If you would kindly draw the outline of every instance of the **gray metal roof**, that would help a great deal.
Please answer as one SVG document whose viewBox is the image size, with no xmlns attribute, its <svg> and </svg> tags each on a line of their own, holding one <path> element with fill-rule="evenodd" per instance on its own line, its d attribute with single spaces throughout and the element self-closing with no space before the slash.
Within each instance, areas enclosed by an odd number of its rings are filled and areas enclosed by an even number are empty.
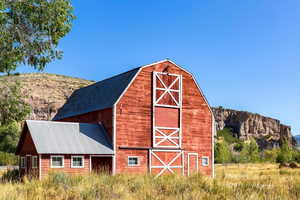
<svg viewBox="0 0 300 200">
<path fill-rule="evenodd" d="M 63 122 L 43 121 L 27 120 L 26 122 L 36 148 L 37 152 L 41 154 L 107 154 L 113 154 L 112 144 L 110 142 L 107 137 L 106 132 L 102 125 L 95 124 L 79 123 Z"/>
<path fill-rule="evenodd" d="M 59 109 L 53 120 L 59 120 L 65 118 L 82 114 L 94 111 L 112 107 L 118 99 L 134 77 L 136 75 L 140 68 L 136 68 L 132 70 L 101 81 L 86 87 L 79 89 L 74 92 L 63 106 L 63 107 Z"/>
</svg>

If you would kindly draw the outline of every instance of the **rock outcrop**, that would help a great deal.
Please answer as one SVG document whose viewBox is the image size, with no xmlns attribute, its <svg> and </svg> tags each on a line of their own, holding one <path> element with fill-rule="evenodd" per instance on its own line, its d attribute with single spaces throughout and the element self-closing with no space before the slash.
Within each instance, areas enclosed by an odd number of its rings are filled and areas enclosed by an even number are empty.
<svg viewBox="0 0 300 200">
<path fill-rule="evenodd" d="M 291 133 L 291 127 L 281 124 L 279 120 L 252 113 L 243 111 L 238 111 L 230 109 L 225 109 L 221 107 L 217 108 L 213 108 L 216 124 L 217 130 L 221 130 L 226 127 L 231 129 L 234 134 L 234 136 L 242 140 L 248 140 L 252 137 L 256 139 L 261 149 L 269 148 L 278 147 L 286 137 L 290 145 L 296 145 L 296 142 Z"/>
</svg>

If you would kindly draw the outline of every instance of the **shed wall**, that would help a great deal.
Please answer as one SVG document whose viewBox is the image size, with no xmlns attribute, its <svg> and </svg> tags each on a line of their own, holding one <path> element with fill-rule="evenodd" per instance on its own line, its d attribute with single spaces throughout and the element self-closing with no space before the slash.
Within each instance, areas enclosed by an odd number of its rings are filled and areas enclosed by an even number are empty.
<svg viewBox="0 0 300 200">
<path fill-rule="evenodd" d="M 90 159 L 89 155 L 83 155 L 84 157 L 84 168 L 71 168 L 71 155 L 55 154 L 55 156 L 64 156 L 64 167 L 62 168 L 51 168 L 51 165 L 50 154 L 42 154 L 41 157 L 41 176 L 42 178 L 48 175 L 50 171 L 51 172 L 63 172 L 68 174 L 72 174 L 81 175 L 88 174 L 90 171 Z M 76 156 L 82 156 L 80 155 L 73 155 Z"/>
</svg>

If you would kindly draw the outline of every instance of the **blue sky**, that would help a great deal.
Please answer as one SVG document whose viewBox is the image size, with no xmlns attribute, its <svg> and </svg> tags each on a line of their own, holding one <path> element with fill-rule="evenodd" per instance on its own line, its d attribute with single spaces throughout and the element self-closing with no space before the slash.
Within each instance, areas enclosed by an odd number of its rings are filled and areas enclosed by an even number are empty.
<svg viewBox="0 0 300 200">
<path fill-rule="evenodd" d="M 93 0 L 83 1 L 75 0 L 73 4 L 77 18 L 69 35 L 62 39 L 59 48 L 65 52 L 62 60 L 56 61 L 48 65 L 44 72 L 68 75 L 97 81 L 138 66 L 168 58 L 194 73 L 211 105 L 249 111 L 280 119 L 284 123 L 292 126 L 293 134 L 300 134 L 300 125 L 299 118 L 300 108 L 299 104 L 300 100 L 300 1 L 294 0 L 286 0 L 282 1 L 266 0 L 237 1 L 229 0 L 208 0 L 204 1 L 194 0 L 161 0 L 145 1 L 137 0 L 109 1 Z M 18 72 L 34 72 L 29 67 L 20 67 Z"/>
</svg>

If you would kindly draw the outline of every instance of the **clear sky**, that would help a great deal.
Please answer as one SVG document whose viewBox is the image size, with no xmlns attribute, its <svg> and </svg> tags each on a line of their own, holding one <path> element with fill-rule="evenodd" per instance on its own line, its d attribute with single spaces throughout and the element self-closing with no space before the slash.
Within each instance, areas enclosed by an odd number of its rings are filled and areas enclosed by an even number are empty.
<svg viewBox="0 0 300 200">
<path fill-rule="evenodd" d="M 284 123 L 292 126 L 293 134 L 300 134 L 300 91 L 300 0 L 277 1 L 273 0 L 180 0 L 153 0 L 149 1 L 133 0 L 112 1 L 92 0 L 75 0 L 73 4 L 77 18 L 70 34 L 61 41 L 60 48 L 65 52 L 62 60 L 56 61 L 48 65 L 45 72 L 68 75 L 97 81 L 138 66 L 169 58 L 190 71 L 195 75 L 211 105 L 249 111 L 280 119 Z M 18 72 L 33 72 L 27 67 L 20 67 Z"/>
</svg>

